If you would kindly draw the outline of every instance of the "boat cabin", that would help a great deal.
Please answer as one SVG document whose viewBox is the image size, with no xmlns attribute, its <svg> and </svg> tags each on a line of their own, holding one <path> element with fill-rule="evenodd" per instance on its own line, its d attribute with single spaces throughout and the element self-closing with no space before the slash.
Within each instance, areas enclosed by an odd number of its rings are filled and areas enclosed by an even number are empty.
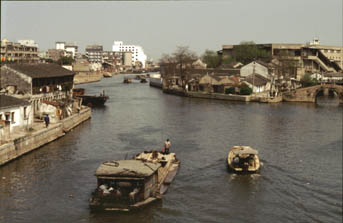
<svg viewBox="0 0 343 223">
<path fill-rule="evenodd" d="M 138 203 L 143 203 L 148 199 L 156 196 L 158 184 L 158 170 L 162 165 L 158 163 L 144 162 L 140 160 L 122 160 L 118 161 L 111 161 L 102 163 L 98 168 L 95 175 L 97 178 L 97 188 L 93 194 L 93 197 L 90 201 L 90 207 L 99 208 L 107 210 L 118 210 L 133 207 Z"/>
<path fill-rule="evenodd" d="M 236 146 L 232 147 L 228 155 L 228 162 L 229 168 L 230 168 L 237 172 L 255 172 L 259 170 L 260 166 L 260 162 L 258 156 L 258 151 L 254 149 L 253 149 L 249 146 Z"/>
</svg>

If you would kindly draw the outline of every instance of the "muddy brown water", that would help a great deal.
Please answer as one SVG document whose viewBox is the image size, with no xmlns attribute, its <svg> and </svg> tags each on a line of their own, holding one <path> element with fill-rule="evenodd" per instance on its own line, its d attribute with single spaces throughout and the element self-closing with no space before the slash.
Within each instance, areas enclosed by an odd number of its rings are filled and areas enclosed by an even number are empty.
<svg viewBox="0 0 343 223">
<path fill-rule="evenodd" d="M 317 104 L 286 103 L 278 104 L 238 103 L 222 101 L 186 98 L 163 94 L 160 90 L 134 80 L 132 84 L 122 84 L 123 75 L 104 79 L 100 82 L 82 85 L 89 94 L 98 94 L 104 90 L 110 97 L 105 107 L 93 109 L 92 118 L 61 138 L 0 168 L 0 222 L 182 222 L 342 222 L 342 106 L 337 105 L 337 99 L 319 99 Z M 166 138 L 171 138 L 172 150 L 181 161 L 181 169 L 162 200 L 153 204 L 140 211 L 129 213 L 92 213 L 88 207 L 88 200 L 96 185 L 94 171 L 102 161 L 128 158 L 144 150 L 161 149 Z M 263 166 L 260 174 L 248 175 L 236 175 L 227 172 L 225 161 L 229 148 L 234 145 L 248 145 L 258 149 Z"/>
</svg>

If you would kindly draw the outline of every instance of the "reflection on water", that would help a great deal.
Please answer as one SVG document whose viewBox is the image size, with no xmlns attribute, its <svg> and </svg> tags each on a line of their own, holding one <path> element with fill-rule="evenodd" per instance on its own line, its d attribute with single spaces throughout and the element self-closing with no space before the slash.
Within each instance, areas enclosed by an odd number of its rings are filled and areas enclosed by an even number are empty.
<svg viewBox="0 0 343 223">
<path fill-rule="evenodd" d="M 110 98 L 104 108 L 93 109 L 91 119 L 76 128 L 65 136 L 0 168 L 0 222 L 250 222 L 342 222 L 342 107 L 337 105 L 335 101 L 318 98 L 318 104 L 306 103 L 288 103 L 270 104 L 244 103 L 186 98 L 163 94 L 160 90 L 135 81 L 128 85 L 122 84 L 123 74 L 97 83 L 82 85 L 89 94 L 99 94 L 103 89 Z M 156 149 L 160 150 L 166 137 L 172 140 L 172 149 L 181 161 L 181 167 L 179 172 L 162 201 L 147 207 L 143 210 L 131 213 L 91 213 L 88 207 L 88 200 L 96 185 L 94 173 L 99 164 L 107 160 L 123 159 L 145 150 Z M 249 145 L 258 150 L 260 158 L 264 164 L 259 174 L 247 175 L 239 175 L 228 173 L 226 166 L 226 157 L 229 150 L 233 145 Z"/>
<path fill-rule="evenodd" d="M 339 99 L 337 95 L 330 95 L 326 96 L 322 95 L 317 97 L 317 105 L 328 106 L 341 106 L 343 105 L 339 105 Z"/>
</svg>

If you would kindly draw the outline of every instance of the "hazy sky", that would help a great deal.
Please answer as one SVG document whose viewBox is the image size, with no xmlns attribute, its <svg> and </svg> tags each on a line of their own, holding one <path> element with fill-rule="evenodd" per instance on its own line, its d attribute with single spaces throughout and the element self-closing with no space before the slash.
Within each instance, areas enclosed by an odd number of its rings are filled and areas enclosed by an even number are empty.
<svg viewBox="0 0 343 223">
<path fill-rule="evenodd" d="M 5 38 L 11 41 L 15 41 L 23 39 L 32 39 L 37 42 L 41 51 L 54 48 L 56 41 L 76 42 L 80 52 L 84 52 L 86 45 L 98 44 L 103 45 L 105 50 L 112 50 L 113 40 L 121 40 L 126 44 L 141 45 L 148 57 L 158 61 L 162 53 L 171 53 L 179 46 L 188 46 L 200 56 L 207 49 L 220 50 L 223 44 L 237 44 L 243 41 L 253 41 L 257 43 L 304 43 L 310 41 L 315 36 L 320 38 L 321 44 L 342 46 L 342 0 L 213 0 L 209 1 L 83 1 L 68 2 L 58 1 L 30 1 L 26 2 L 14 1 L 1 1 L 1 39 Z"/>
</svg>

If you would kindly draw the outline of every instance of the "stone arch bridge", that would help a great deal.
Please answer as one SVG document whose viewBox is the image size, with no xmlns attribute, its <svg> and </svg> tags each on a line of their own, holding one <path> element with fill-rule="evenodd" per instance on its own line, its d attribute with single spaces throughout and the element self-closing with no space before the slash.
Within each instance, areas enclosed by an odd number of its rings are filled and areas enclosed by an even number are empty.
<svg viewBox="0 0 343 223">
<path fill-rule="evenodd" d="M 283 101 L 298 102 L 309 102 L 316 103 L 317 97 L 319 93 L 319 92 L 323 92 L 325 94 L 329 92 L 335 92 L 337 95 L 341 104 L 343 104 L 343 87 L 342 85 L 330 84 L 321 84 L 323 85 L 318 85 L 304 88 L 300 88 L 283 94 Z"/>
</svg>

